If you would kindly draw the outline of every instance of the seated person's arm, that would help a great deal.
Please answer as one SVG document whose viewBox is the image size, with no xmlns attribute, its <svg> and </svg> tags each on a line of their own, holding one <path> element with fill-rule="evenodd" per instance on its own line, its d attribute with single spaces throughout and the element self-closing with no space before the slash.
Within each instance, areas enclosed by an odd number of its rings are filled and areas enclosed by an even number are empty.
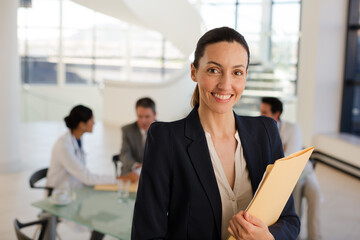
<svg viewBox="0 0 360 240">
<path fill-rule="evenodd" d="M 65 144 L 60 150 L 64 152 L 64 158 L 61 159 L 61 163 L 66 170 L 67 171 L 73 176 L 86 185 L 106 184 L 115 183 L 115 177 L 95 174 L 91 173 L 86 167 L 86 166 L 81 164 L 74 151 L 72 146 L 69 146 L 65 147 Z"/>
<path fill-rule="evenodd" d="M 136 162 L 133 156 L 131 148 L 130 141 L 126 132 L 122 129 L 122 145 L 120 155 L 120 160 L 122 164 L 122 175 L 130 172 L 133 171 L 133 168 L 137 168 L 137 164 L 140 164 Z"/>
</svg>

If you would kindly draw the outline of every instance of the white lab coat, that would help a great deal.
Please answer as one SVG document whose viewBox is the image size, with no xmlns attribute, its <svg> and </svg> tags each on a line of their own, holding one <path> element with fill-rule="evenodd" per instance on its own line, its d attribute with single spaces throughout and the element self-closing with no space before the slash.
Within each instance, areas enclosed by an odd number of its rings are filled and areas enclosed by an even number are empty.
<svg viewBox="0 0 360 240">
<path fill-rule="evenodd" d="M 52 151 L 51 160 L 49 168 L 47 175 L 47 186 L 53 187 L 54 189 L 58 189 L 71 188 L 67 190 L 70 190 L 78 187 L 85 186 L 89 186 L 97 184 L 112 184 L 116 183 L 115 176 L 110 176 L 93 174 L 86 168 L 86 164 L 85 155 L 82 149 L 80 149 L 76 140 L 74 136 L 68 131 L 58 139 L 54 146 Z"/>
</svg>

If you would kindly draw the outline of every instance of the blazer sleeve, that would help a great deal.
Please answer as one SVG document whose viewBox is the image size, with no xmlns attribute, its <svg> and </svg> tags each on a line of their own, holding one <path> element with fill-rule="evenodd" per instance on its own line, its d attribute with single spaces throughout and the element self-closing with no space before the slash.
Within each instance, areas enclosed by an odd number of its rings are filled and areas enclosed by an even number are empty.
<svg viewBox="0 0 360 240">
<path fill-rule="evenodd" d="M 162 123 L 153 123 L 149 128 L 146 142 L 142 168 L 134 211 L 131 239 L 165 239 L 167 234 L 167 226 L 168 222 L 167 217 L 169 201 L 170 185 L 171 171 L 169 162 L 171 159 L 170 153 L 172 147 L 169 129 L 166 129 L 166 125 Z"/>
<path fill-rule="evenodd" d="M 122 168 L 121 175 L 124 175 L 132 171 L 132 168 L 133 166 L 136 162 L 133 155 L 130 143 L 129 136 L 129 129 L 123 128 L 122 129 L 122 144 L 120 154 L 120 160 L 122 164 Z"/>
<path fill-rule="evenodd" d="M 291 195 L 284 208 L 277 222 L 269 227 L 269 230 L 272 234 L 276 240 L 287 240 L 296 239 L 300 231 L 300 221 L 295 211 L 294 207 L 294 203 L 293 199 Z M 268 137 L 270 141 L 271 147 L 271 156 L 272 162 L 284 156 L 283 151 L 282 143 L 279 134 L 277 126 L 274 120 L 266 118 L 263 118 L 267 131 Z"/>
</svg>

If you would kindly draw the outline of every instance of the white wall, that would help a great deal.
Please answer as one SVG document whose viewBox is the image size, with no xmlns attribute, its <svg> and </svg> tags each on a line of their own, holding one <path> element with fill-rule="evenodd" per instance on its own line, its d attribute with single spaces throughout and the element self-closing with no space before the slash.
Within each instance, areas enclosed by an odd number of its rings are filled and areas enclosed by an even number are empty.
<svg viewBox="0 0 360 240">
<path fill-rule="evenodd" d="M 341 110 L 345 47 L 347 12 L 347 1 L 341 0 L 303 0 L 302 4 L 300 52 L 299 60 L 298 95 L 298 121 L 302 129 L 304 145 L 309 146 L 313 144 L 314 136 L 321 133 L 338 133 L 339 131 Z"/>
<path fill-rule="evenodd" d="M 17 28 L 17 13 L 18 1 L 6 0 L 2 0 L 0 3 L 0 172 L 6 172 L 18 170 L 20 157 L 19 152 L 19 114 L 19 95 L 20 85 L 19 62 L 17 43 L 17 32 L 13 30 Z"/>
<path fill-rule="evenodd" d="M 136 120 L 135 107 L 136 100 L 142 97 L 150 97 L 155 101 L 157 108 L 157 120 L 162 121 L 171 121 L 185 117 L 191 109 L 190 104 L 192 94 L 196 84 L 191 80 L 189 71 L 187 71 L 177 81 L 176 79 L 167 84 L 150 86 L 124 83 L 109 80 L 105 81 L 104 98 L 104 112 L 103 119 L 104 123 L 119 126 L 132 122 Z"/>
<path fill-rule="evenodd" d="M 78 104 L 82 104 L 91 108 L 95 116 L 95 120 L 102 120 L 103 96 L 103 89 L 96 86 L 76 85 L 68 85 L 61 87 L 56 85 L 52 86 L 23 85 L 21 95 L 22 121 L 62 121 L 69 113 L 72 107 Z"/>
</svg>

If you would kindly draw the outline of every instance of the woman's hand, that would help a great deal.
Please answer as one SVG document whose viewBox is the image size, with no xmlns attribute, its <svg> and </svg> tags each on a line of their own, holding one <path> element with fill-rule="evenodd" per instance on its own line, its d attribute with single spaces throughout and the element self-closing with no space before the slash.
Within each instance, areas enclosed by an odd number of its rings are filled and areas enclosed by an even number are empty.
<svg viewBox="0 0 360 240">
<path fill-rule="evenodd" d="M 230 223 L 228 230 L 231 235 L 238 240 L 274 240 L 274 238 L 270 232 L 269 231 L 267 226 L 259 219 L 250 215 L 249 213 L 242 211 L 239 212 L 239 213 L 233 216 L 229 223 Z"/>
</svg>

